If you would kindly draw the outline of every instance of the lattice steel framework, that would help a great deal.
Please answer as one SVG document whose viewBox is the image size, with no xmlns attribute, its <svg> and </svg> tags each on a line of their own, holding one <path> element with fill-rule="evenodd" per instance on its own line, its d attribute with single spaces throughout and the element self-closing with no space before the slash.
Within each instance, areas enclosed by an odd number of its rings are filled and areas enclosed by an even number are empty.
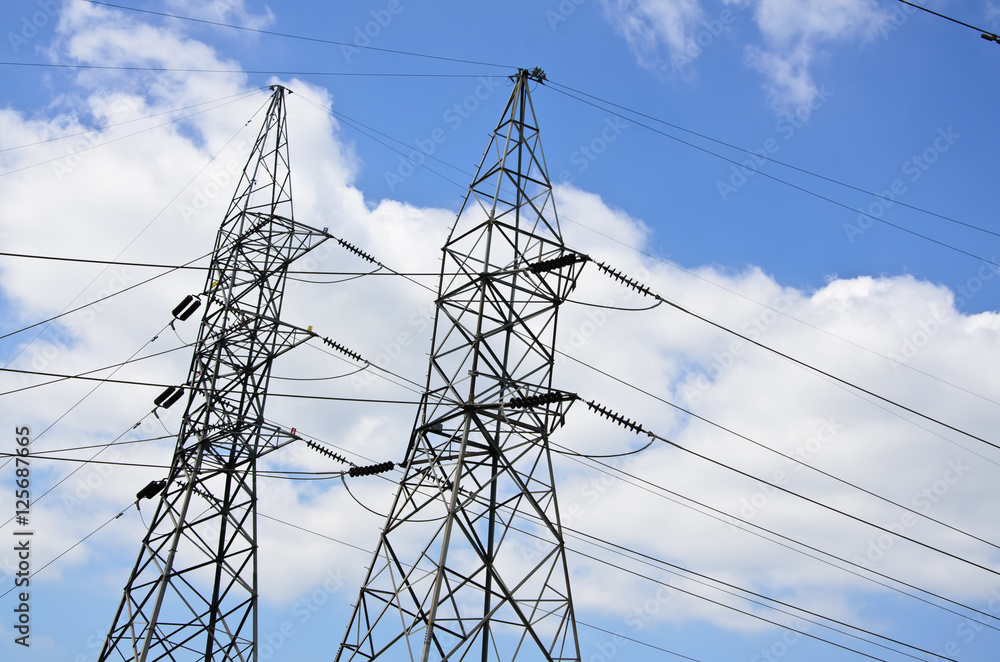
<svg viewBox="0 0 1000 662">
<path fill-rule="evenodd" d="M 264 409 L 272 361 L 314 334 L 279 321 L 288 264 L 318 246 L 328 235 L 293 221 L 284 88 L 276 85 L 263 125 L 218 235 L 203 297 L 206 303 L 186 386 L 186 406 L 169 474 L 99 660 L 241 660 L 257 660 L 257 459 L 293 440 L 294 435 L 264 421 Z"/>
<path fill-rule="evenodd" d="M 579 647 L 547 436 L 560 424 L 569 403 L 551 391 L 557 311 L 575 285 L 581 262 L 563 245 L 528 85 L 545 77 L 537 71 L 513 76 L 513 91 L 444 249 L 428 380 L 404 462 L 404 474 L 336 659 L 351 660 L 580 660 Z"/>
</svg>

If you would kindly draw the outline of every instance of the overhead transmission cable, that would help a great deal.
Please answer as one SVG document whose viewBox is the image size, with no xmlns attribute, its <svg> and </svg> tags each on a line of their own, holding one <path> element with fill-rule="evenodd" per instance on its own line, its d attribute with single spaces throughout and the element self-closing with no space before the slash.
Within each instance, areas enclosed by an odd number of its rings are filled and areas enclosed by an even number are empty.
<svg viewBox="0 0 1000 662">
<path fill-rule="evenodd" d="M 263 513 L 258 513 L 258 516 L 297 530 L 304 532 L 361 552 L 370 557 L 374 553 L 370 550 L 316 531 Z M 688 660 L 699 662 L 696 658 L 692 658 L 634 638 L 629 637 L 587 624 L 577 619 L 576 624 L 609 634 L 613 634 L 658 651 L 663 652 Z"/>
<path fill-rule="evenodd" d="M 258 88 L 239 95 L 234 99 L 226 96 L 227 101 L 211 108 L 204 109 L 171 119 L 165 122 L 122 136 L 102 141 L 79 149 L 75 151 L 28 165 L 0 172 L 0 177 L 6 176 L 17 173 L 50 163 L 63 160 L 70 156 L 74 156 L 95 150 L 157 129 L 184 121 L 198 115 L 227 106 L 259 93 Z"/>
<path fill-rule="evenodd" d="M 790 489 L 754 475 L 724 462 L 686 447 L 668 438 L 652 432 L 599 404 L 592 401 L 585 401 L 591 410 L 639 434 L 644 434 L 657 439 L 681 451 L 781 492 L 785 493 L 824 509 L 873 528 L 897 538 L 995 575 L 1000 576 L 1000 570 L 982 564 L 893 530 Z M 948 526 L 970 537 L 976 537 L 954 527 Z M 976 539 L 998 549 L 993 543 L 977 538 Z"/>
<path fill-rule="evenodd" d="M 268 104 L 270 100 L 265 100 L 251 116 L 247 122 L 241 125 L 228 141 L 221 146 L 206 162 L 202 167 L 136 234 L 119 252 L 115 257 L 116 259 L 122 256 L 166 211 L 197 179 L 239 135 Z M 65 310 L 58 315 L 42 322 L 45 326 L 4 365 L 8 366 L 44 332 L 52 321 L 72 311 Z M 81 296 L 108 270 L 107 266 L 94 277 L 66 307 L 67 309 Z M 187 266 L 210 255 L 210 252 L 182 266 Z M 175 270 L 171 269 L 164 273 L 139 284 L 143 284 Z M 0 336 L 0 340 L 14 334 L 10 333 Z M 119 292 L 108 295 L 105 299 L 115 296 Z M 124 289 L 128 290 L 139 285 L 138 284 Z M 40 324 L 35 324 L 25 328 L 32 328 Z M 92 302 L 76 309 L 84 308 Z M 26 329 L 22 329 L 14 333 L 19 333 Z"/>
<path fill-rule="evenodd" d="M 983 39 L 1000 44 L 1000 35 L 964 22 L 925 7 L 906 0 L 898 0 L 902 3 L 928 13 L 965 27 L 972 29 L 980 33 Z"/>
<path fill-rule="evenodd" d="M 421 73 L 362 72 L 305 71 L 283 70 L 221 69 L 188 68 L 145 66 L 100 65 L 57 63 L 0 61 L 0 66 L 90 70 L 135 71 L 162 73 L 194 73 L 287 76 L 373 77 L 430 78 L 480 78 L 485 74 L 443 74 Z"/>
<path fill-rule="evenodd" d="M 268 89 L 264 87 L 241 92 L 228 96 L 155 113 L 136 118 L 101 125 L 94 128 L 61 135 L 33 142 L 5 148 L 0 148 L 0 153 L 18 150 L 99 132 L 120 126 L 175 113 L 209 104 L 228 100 L 237 101 Z"/>
<path fill-rule="evenodd" d="M 806 468 L 851 488 L 864 493 L 886 503 L 990 546 L 1000 550 L 1000 545 L 904 505 L 861 486 L 823 470 L 802 460 L 771 447 L 750 437 L 663 398 L 659 397 L 565 353 L 560 351 L 559 354 L 614 380 L 696 419 L 781 457 L 795 464 Z M 997 462 L 978 454 L 975 454 L 985 460 L 997 464 Z M 593 455 L 575 454 L 587 457 L 599 457 Z"/>
<path fill-rule="evenodd" d="M 756 173 L 764 177 L 811 196 L 914 236 L 920 238 L 994 267 L 1000 268 L 999 263 L 932 237 L 866 212 L 858 210 L 845 203 L 758 169 Z M 740 162 L 696 144 L 678 137 L 639 121 L 631 119 L 631 122 L 650 131 L 737 166 L 742 166 Z M 566 91 L 553 88 L 558 92 L 585 104 L 612 114 L 623 119 L 628 119 L 595 103 Z"/>
<path fill-rule="evenodd" d="M 187 344 L 170 349 L 136 358 L 131 358 L 123 362 L 85 371 L 72 376 L 71 378 L 90 375 L 94 373 L 118 368 L 134 364 L 140 361 L 161 356 L 194 346 L 192 342 Z M 68 378 L 57 378 L 49 381 L 30 385 L 4 392 L 0 392 L 0 397 L 53 384 L 60 383 Z"/>
<path fill-rule="evenodd" d="M 804 635 L 867 657 L 873 657 L 857 650 L 761 616 L 732 605 L 727 604 L 689 590 L 674 586 L 603 559 L 598 558 L 574 548 L 566 547 L 570 551 L 617 569 L 674 589 L 705 601 Z M 842 622 L 748 590 L 695 573 L 675 564 L 663 562 L 660 569 L 673 568 L 693 575 L 697 575 L 718 583 L 796 610 L 853 629 L 863 634 L 884 640 L 947 660 L 952 660 L 892 638 L 882 636 L 868 630 Z M 627 548 L 579 531 L 567 529 L 577 539 L 590 542 L 616 555 L 635 560 L 626 554 Z M 819 622 L 804 618 L 804 620 L 828 629 L 839 634 L 857 639 L 915 659 L 922 659 L 855 634 L 849 633 Z M 717 587 L 698 580 L 690 580 L 717 591 L 790 616 L 795 615 L 769 604 L 760 602 Z M 636 553 L 636 556 L 644 556 L 646 560 L 640 559 L 641 563 L 652 567 L 650 561 L 660 561 L 654 557 Z M 537 516 L 521 513 L 514 513 L 523 519 L 536 524 Z M 477 501 L 482 501 L 478 495 L 461 490 L 467 497 Z M 531 537 L 539 537 L 531 532 L 512 526 L 513 529 Z M 379 514 L 359 501 L 360 505 L 371 513 Z M 684 576 L 674 570 L 666 569 L 672 574 Z M 501 506 L 502 510 L 510 511 L 509 506 Z"/>
<path fill-rule="evenodd" d="M 56 320 L 96 304 L 107 300 L 167 275 L 184 267 L 180 266 L 171 268 L 154 276 L 97 299 L 71 309 L 68 309 L 56 315 L 10 332 L 0 336 L 0 340 L 16 335 L 41 325 L 48 324 Z M 206 257 L 209 253 L 185 264 L 190 264 Z M 17 357 L 16 355 L 6 364 L 9 365 Z"/>
<path fill-rule="evenodd" d="M 818 374 L 924 419 L 945 428 L 1000 450 L 1000 445 L 940 420 L 867 389 L 778 350 L 688 309 L 654 292 L 644 285 L 604 264 L 595 262 L 598 267 L 614 279 L 639 292 L 716 328 Z"/>
<path fill-rule="evenodd" d="M 888 202 L 974 230 L 1000 238 L 1000 233 L 942 214 L 877 193 L 775 158 L 770 155 L 763 155 L 751 150 L 678 125 L 654 116 L 568 86 L 557 82 L 545 81 L 556 91 L 580 101 L 566 92 L 571 92 L 618 109 L 717 144 L 810 176 Z"/>
<path fill-rule="evenodd" d="M 612 477 L 616 477 L 626 483 L 655 496 L 786 549 L 910 598 L 962 618 L 969 618 L 968 615 L 892 585 L 897 584 L 989 619 L 1000 621 L 997 616 L 894 577 L 783 534 L 674 491 L 599 460 L 570 458 L 574 461 Z M 1000 632 L 999 627 L 977 618 L 986 627 Z M 894 584 L 889 584 L 874 578 L 872 574 Z M 829 560 L 833 558 L 844 566 Z"/>
<path fill-rule="evenodd" d="M 996 615 L 907 582 L 783 534 L 674 491 L 599 460 L 570 457 L 570 459 L 591 468 L 598 465 L 597 471 L 619 479 L 641 490 L 715 520 L 819 562 L 962 618 L 968 618 L 968 615 L 873 578 L 873 575 L 984 617 L 1000 622 L 1000 618 Z M 1000 628 L 976 617 L 984 626 L 1000 632 Z M 846 565 L 840 565 L 828 559 L 833 559 Z"/>
<path fill-rule="evenodd" d="M 465 64 L 502 68 L 510 70 L 517 70 L 516 66 L 495 63 L 400 50 L 370 46 L 361 46 L 357 44 L 326 39 L 291 34 L 230 24 L 222 22 L 183 16 L 175 14 L 148 10 L 93 0 L 86 0 L 92 4 L 133 12 L 152 15 L 248 32 L 311 42 L 387 53 L 392 54 Z"/>
<path fill-rule="evenodd" d="M 673 269 L 677 270 L 748 301 L 758 304 L 778 314 L 829 336 L 840 340 L 895 364 L 905 369 L 918 373 L 994 404 L 1000 405 L 997 401 L 897 360 L 812 324 L 745 295 L 675 264 L 623 242 L 618 238 L 608 235 L 576 221 L 564 215 L 560 215 L 560 219 L 576 224 L 649 258 L 654 259 Z M 328 109 L 306 97 L 302 97 L 305 101 L 345 122 L 366 136 L 407 159 L 416 166 L 421 167 L 464 190 L 464 186 L 429 167 L 425 162 L 414 160 L 404 152 L 371 135 L 366 131 L 359 129 L 355 125 L 359 125 L 392 141 L 407 147 L 406 143 L 332 109 Z M 427 157 L 467 175 L 471 174 L 433 155 Z"/>
</svg>

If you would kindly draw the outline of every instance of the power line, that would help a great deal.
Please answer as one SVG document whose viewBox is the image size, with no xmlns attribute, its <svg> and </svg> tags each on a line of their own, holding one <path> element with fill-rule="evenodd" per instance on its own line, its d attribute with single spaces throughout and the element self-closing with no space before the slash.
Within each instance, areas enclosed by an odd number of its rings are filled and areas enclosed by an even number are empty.
<svg viewBox="0 0 1000 662">
<path fill-rule="evenodd" d="M 51 143 L 66 139 L 95 133 L 112 128 L 182 111 L 220 101 L 232 100 L 236 101 L 266 90 L 266 87 L 251 90 L 247 92 L 242 92 L 217 99 L 198 103 L 174 109 L 154 113 L 141 117 L 103 125 L 91 129 L 58 136 L 30 143 L 0 149 L 0 153 Z"/>
<path fill-rule="evenodd" d="M 558 352 L 563 356 L 607 377 L 707 424 L 777 455 L 791 462 L 820 474 L 851 488 L 855 489 L 868 495 L 920 517 L 995 548 L 1000 549 L 1000 546 L 971 533 L 913 509 L 805 462 L 799 459 L 766 445 L 761 442 L 661 397 L 657 396 L 607 372 L 562 352 Z M 994 462 L 988 458 L 978 456 L 988 461 Z M 598 456 L 589 455 L 584 457 L 594 458 Z"/>
<path fill-rule="evenodd" d="M 849 344 L 913 372 L 918 373 L 989 402 L 1000 405 L 997 401 L 880 353 L 864 346 L 763 303 L 652 254 L 625 243 L 619 239 L 585 225 L 561 214 L 559 219 L 571 222 L 636 252 L 745 300 L 755 303 L 784 317 Z M 423 168 L 461 189 L 466 190 L 464 186 L 431 168 L 423 161 L 414 160 L 406 153 L 371 135 L 369 130 L 408 148 L 405 142 L 386 134 L 332 109 L 328 109 L 305 97 L 301 98 L 323 111 L 336 117 L 367 137 L 405 158 L 415 165 Z M 472 174 L 429 154 L 429 158 L 466 175 Z M 937 215 L 925 210 L 919 210 L 932 215 Z M 369 131 L 361 130 L 358 126 L 365 127 Z"/>
<path fill-rule="evenodd" d="M 928 13 L 965 27 L 972 29 L 980 33 L 982 38 L 1000 44 L 1000 35 L 977 27 L 924 7 L 905 0 L 898 0 L 902 3 Z"/>
<path fill-rule="evenodd" d="M 0 61 L 0 66 L 89 70 L 134 71 L 142 71 L 164 73 L 199 73 L 222 74 L 242 74 L 284 76 L 376 77 L 417 78 L 481 78 L 485 74 L 440 74 L 418 73 L 360 72 L 304 71 L 269 70 L 181 68 L 171 67 L 97 65 L 56 63 L 35 63 Z"/>
<path fill-rule="evenodd" d="M 770 155 L 763 155 L 748 149 L 675 124 L 662 119 L 557 82 L 547 81 L 554 88 L 560 88 L 589 98 L 619 109 L 715 143 L 816 178 L 888 202 L 990 235 L 1000 237 L 1000 233 L 898 200 L 891 198 L 816 172 L 777 159 Z M 558 89 L 555 90 L 572 98 L 576 98 Z"/>
<path fill-rule="evenodd" d="M 609 418 L 619 424 L 629 428 L 638 434 L 644 434 L 657 439 L 681 451 L 774 489 L 796 497 L 814 505 L 871 527 L 888 534 L 987 572 L 1000 576 L 1000 571 L 900 533 L 812 498 L 752 474 L 693 450 L 667 438 L 652 432 L 635 423 L 623 424 L 624 418 L 589 400 L 588 405 L 594 411 Z M 993 543 L 977 538 L 979 540 L 995 548 Z M 975 537 L 970 534 L 958 530 L 968 536 Z"/>
<path fill-rule="evenodd" d="M 259 29 L 167 13 L 141 9 L 93 0 L 88 0 L 91 4 L 104 6 L 133 12 L 153 15 L 249 32 L 292 39 L 345 47 L 382 52 L 399 55 L 459 63 L 502 68 L 512 70 L 517 70 L 515 66 L 428 54 L 370 46 L 361 46 L 357 44 Z"/>
<path fill-rule="evenodd" d="M 973 434 L 890 399 L 819 368 L 762 343 L 688 309 L 654 292 L 630 278 L 601 263 L 595 263 L 604 272 L 640 293 L 650 297 L 736 337 L 772 353 L 811 371 L 931 422 L 1000 450 L 1000 445 Z"/>
<path fill-rule="evenodd" d="M 0 336 L 0 340 L 16 335 L 41 325 L 46 324 L 83 309 L 114 297 L 160 278 L 182 268 L 183 266 L 171 268 L 161 273 L 132 285 L 72 309 L 66 310 L 59 314 L 13 331 Z M 190 264 L 205 257 L 211 253 L 186 263 Z M 63 376 L 61 375 L 49 375 L 52 376 Z"/>
<path fill-rule="evenodd" d="M 592 459 L 586 462 L 578 458 L 569 459 L 593 469 L 598 465 L 597 471 L 610 476 L 618 474 L 620 480 L 651 494 L 728 525 L 809 558 L 934 607 L 963 618 L 968 618 L 968 615 L 875 579 L 859 570 L 922 593 L 990 619 L 1000 621 L 1000 617 L 891 576 L 760 525 L 728 513 L 705 503 L 679 493 L 601 461 Z M 1000 632 L 1000 628 L 978 619 L 986 627 Z M 822 557 L 828 557 L 847 565 L 842 566 Z M 776 538 L 770 538 L 758 532 L 764 532 Z M 694 504 L 705 510 L 699 510 L 690 504 Z M 808 552 L 813 552 L 822 556 L 815 556 Z M 756 530 L 749 530 L 746 525 Z M 746 526 L 734 523 L 739 522 Z"/>
<path fill-rule="evenodd" d="M 862 211 L 853 208 L 849 205 L 822 194 L 760 170 L 754 171 L 767 178 L 808 195 L 894 228 L 989 265 L 1000 268 L 1000 264 L 991 260 L 929 236 Z M 650 131 L 737 166 L 743 166 L 739 162 L 691 142 L 677 137 L 631 118 L 631 122 Z M 552 88 L 559 93 L 606 112 L 610 112 L 621 119 L 629 119 L 594 103 L 563 90 Z"/>
<path fill-rule="evenodd" d="M 76 151 L 10 170 L 0 173 L 0 177 L 6 176 L 65 159 L 65 158 L 94 150 L 154 130 L 189 119 L 195 116 L 221 108 L 244 99 L 258 92 L 254 89 L 251 93 L 242 95 L 238 98 L 230 100 L 216 106 L 171 119 L 165 122 L 122 136 L 85 147 Z"/>
<path fill-rule="evenodd" d="M 195 180 L 200 176 L 237 137 L 243 130 L 265 107 L 269 102 L 265 101 L 251 116 L 247 122 L 241 125 L 231 137 L 211 156 L 197 173 L 179 190 L 119 252 L 115 259 L 120 257 L 151 227 Z M 48 327 L 51 321 L 72 311 L 65 310 L 54 318 L 41 322 L 46 325 L 5 364 L 8 366 L 38 338 Z M 67 307 L 75 301 L 107 271 L 107 266 L 86 285 Z M 209 253 L 188 263 L 191 264 L 211 254 Z M 8 336 L 0 336 L 1 340 Z"/>
<path fill-rule="evenodd" d="M 130 509 L 132 505 L 137 505 L 138 500 L 129 505 L 124 509 L 99 526 L 93 531 L 42 566 L 31 572 L 32 579 L 41 572 L 81 544 L 97 533 L 113 521 L 123 516 L 126 511 Z M 1 595 L 0 593 L 0 598 L 4 597 L 19 587 L 16 584 Z"/>
<path fill-rule="evenodd" d="M 131 358 L 123 362 L 106 366 L 76 374 L 74 377 L 86 376 L 96 372 L 101 372 L 105 370 L 117 369 L 126 365 L 137 363 L 139 361 L 160 356 L 193 346 L 191 342 L 187 344 L 177 347 L 141 357 L 137 359 Z M 0 397 L 65 381 L 62 377 L 50 381 L 31 385 L 0 393 Z"/>
<path fill-rule="evenodd" d="M 147 386 L 159 388 L 168 388 L 176 385 L 159 382 L 148 382 L 133 380 L 112 379 L 69 374 L 6 368 L 0 368 L 0 372 L 7 372 L 85 381 L 92 381 L 115 384 L 139 386 Z M 275 393 L 268 392 L 268 396 L 272 397 L 326 401 L 390 404 L 415 405 L 420 404 L 419 401 L 409 401 L 367 398 L 355 398 L 328 396 L 318 396 L 299 394 Z"/>
<path fill-rule="evenodd" d="M 663 569 L 679 577 L 767 608 L 775 609 L 771 605 L 748 599 L 738 594 L 720 589 L 716 586 L 689 577 L 682 573 L 703 579 L 764 600 L 843 626 L 870 636 L 943 659 L 950 660 L 932 652 L 875 632 L 789 603 L 689 569 L 656 557 L 611 542 L 601 537 L 592 535 L 567 527 L 566 531 L 571 536 L 604 549 L 613 548 L 609 550 L 627 558 L 632 555 L 646 565 Z M 821 623 L 804 619 L 820 626 L 865 641 L 863 637 L 846 633 Z M 875 645 L 911 657 L 915 657 L 876 643 Z M 790 616 L 795 615 L 782 610 L 775 610 Z M 582 553 L 575 549 L 575 553 Z"/>
</svg>

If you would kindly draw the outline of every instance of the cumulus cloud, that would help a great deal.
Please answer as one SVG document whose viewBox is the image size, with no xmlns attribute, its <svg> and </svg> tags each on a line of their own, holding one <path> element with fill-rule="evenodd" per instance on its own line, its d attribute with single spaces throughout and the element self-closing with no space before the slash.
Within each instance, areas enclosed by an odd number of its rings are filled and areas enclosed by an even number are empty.
<svg viewBox="0 0 1000 662">
<path fill-rule="evenodd" d="M 667 306 L 639 312 L 654 302 L 589 266 L 561 315 L 555 385 L 609 407 L 683 447 L 983 564 L 996 563 L 996 550 L 769 452 L 763 445 L 982 537 L 997 541 L 997 455 L 983 445 L 819 376 Z M 161 74 L 140 92 L 135 78 L 85 75 L 76 80 L 79 93 L 42 118 L 9 108 L 0 112 L 0 148 L 8 149 L 127 120 L 137 121 L 1 154 L 0 215 L 5 251 L 181 264 L 209 251 L 255 129 L 237 130 L 267 99 L 262 92 L 230 102 L 224 113 L 207 112 L 161 127 L 179 105 L 224 99 L 249 91 L 241 75 Z M 734 273 L 708 267 L 687 269 L 640 255 L 652 239 L 649 227 L 591 192 L 561 186 L 555 193 L 567 243 L 641 280 L 671 300 L 777 349 L 988 439 L 994 434 L 1000 314 L 966 315 L 948 288 L 907 277 L 832 278 L 820 291 L 796 291 L 753 267 Z M 957 599 L 984 600 L 986 585 L 977 571 L 658 442 L 640 455 L 601 462 L 557 455 L 556 474 L 564 519 L 574 529 L 748 587 L 778 594 L 832 615 L 861 619 L 861 602 L 883 596 L 884 589 L 747 532 L 741 519 Z M 453 212 L 393 200 L 369 201 L 353 182 L 361 165 L 335 119 L 303 98 L 329 108 L 330 92 L 301 81 L 284 81 L 296 92 L 288 103 L 297 220 L 341 235 L 395 268 L 433 273 Z M 177 351 L 121 369 L 114 377 L 169 384 L 184 381 L 195 322 L 168 328 L 169 312 L 185 294 L 202 291 L 202 272 L 178 271 L 52 324 L 35 341 L 24 335 L 2 348 L 13 368 L 72 374 L 173 348 Z M 336 484 L 263 481 L 260 511 L 336 538 L 346 546 L 270 520 L 260 522 L 264 605 L 286 605 L 335 574 L 352 600 L 382 522 Z M 302 274 L 288 288 L 284 318 L 337 340 L 400 376 L 423 382 L 434 294 L 408 281 L 384 276 L 326 285 L 337 278 Z M 125 445 L 101 455 L 115 461 L 164 465 L 169 459 L 179 411 L 148 416 L 156 389 L 66 382 L 4 396 L 6 409 L 37 425 L 38 451 L 160 436 L 162 440 Z M 39 485 L 67 481 L 35 507 L 42 559 L 67 549 L 134 499 L 136 491 L 163 470 L 88 466 L 77 472 L 55 464 L 37 472 Z M 61 48 L 80 61 L 128 61 L 143 57 L 156 64 L 231 68 L 208 47 L 170 29 L 156 29 L 104 9 L 74 2 L 61 23 Z M 5 259 L 0 274 L 9 327 L 29 323 L 138 283 L 156 270 Z M 335 445 L 360 462 L 399 458 L 412 426 L 413 406 L 318 404 L 272 396 L 268 418 Z M 570 553 L 578 612 L 619 618 L 651 599 L 659 606 L 643 622 L 706 622 L 735 631 L 754 631 L 761 626 Z M 348 375 L 356 366 L 321 347 L 300 347 L 276 362 L 271 392 L 413 400 L 420 387 L 361 374 L 313 382 L 286 381 Z M 38 581 L 52 586 L 68 573 L 86 573 L 105 597 L 118 595 L 144 533 L 144 521 L 133 511 L 49 569 Z M 866 3 L 843 2 L 835 25 L 824 25 L 817 3 L 761 3 L 758 14 L 776 52 L 854 33 Z M 613 455 L 646 443 L 576 403 L 552 441 L 579 453 Z M 365 271 L 372 266 L 332 245 L 303 262 L 302 271 Z M 267 466 L 298 470 L 339 469 L 307 447 L 290 447 L 267 459 Z M 647 26 L 694 20 L 691 3 L 641 4 Z M 355 497 L 376 513 L 388 511 L 392 484 L 373 479 L 356 483 Z M 2 391 L 30 386 L 40 379 L 6 373 Z M 803 90 L 809 87 L 807 50 L 796 75 Z M 640 564 L 599 551 L 599 556 L 648 573 Z M 754 444 L 697 418 L 702 417 L 760 443 Z M 594 547 L 573 538 L 571 548 L 594 554 Z M 0 507 L 11 513 L 11 493 L 2 491 Z M 671 579 L 682 587 L 706 593 L 688 580 Z M 668 38 L 683 44 L 684 28 Z"/>
<path fill-rule="evenodd" d="M 655 69 L 675 68 L 688 59 L 687 52 L 698 48 L 693 34 L 704 17 L 704 13 L 697 0 L 602 0 L 605 14 L 619 32 L 627 41 L 641 65 Z"/>
<path fill-rule="evenodd" d="M 756 0 L 755 19 L 764 41 L 763 46 L 749 45 L 746 50 L 747 63 L 767 78 L 766 88 L 773 105 L 781 111 L 808 103 L 816 95 L 817 89 L 809 68 L 825 48 L 841 42 L 853 43 L 866 41 L 878 34 L 879 28 L 887 19 L 886 12 L 873 0 Z"/>
<path fill-rule="evenodd" d="M 604 0 L 605 14 L 616 29 L 628 42 L 640 65 L 654 69 L 681 69 L 695 61 L 705 45 L 714 42 L 735 19 L 734 12 L 751 10 L 761 36 L 761 43 L 750 43 L 745 46 L 745 64 L 765 77 L 764 87 L 769 101 L 778 113 L 785 113 L 811 101 L 819 90 L 812 71 L 817 63 L 834 45 L 863 43 L 873 38 L 888 18 L 887 13 L 873 0 L 724 0 L 725 11 L 707 20 L 705 6 L 697 0 Z"/>
</svg>

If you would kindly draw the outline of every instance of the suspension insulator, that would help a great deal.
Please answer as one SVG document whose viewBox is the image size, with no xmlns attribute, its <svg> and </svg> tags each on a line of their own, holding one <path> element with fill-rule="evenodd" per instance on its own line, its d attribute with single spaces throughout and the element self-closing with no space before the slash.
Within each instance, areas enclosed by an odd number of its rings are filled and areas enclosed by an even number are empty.
<svg viewBox="0 0 1000 662">
<path fill-rule="evenodd" d="M 628 287 L 644 295 L 659 299 L 660 297 L 656 295 L 647 287 L 637 281 L 602 263 L 596 263 L 599 268 L 616 280 L 622 283 Z"/>
<path fill-rule="evenodd" d="M 592 401 L 585 402 L 589 408 L 602 416 L 607 418 L 628 429 L 639 434 L 647 432 L 639 424 L 628 419 L 623 416 L 612 411 Z"/>
<path fill-rule="evenodd" d="M 353 253 L 372 264 L 379 265 L 379 262 L 372 256 L 363 251 L 357 247 L 342 239 L 336 238 L 337 242 L 348 251 Z"/>
<path fill-rule="evenodd" d="M 183 393 L 183 389 L 179 387 L 173 386 L 168 388 L 155 399 L 153 404 L 157 407 L 161 407 L 167 409 L 179 400 Z"/>
<path fill-rule="evenodd" d="M 344 457 L 310 440 L 306 440 L 306 444 L 311 448 L 319 453 L 332 459 L 347 464 L 351 464 Z"/>
<path fill-rule="evenodd" d="M 172 315 L 177 319 L 181 321 L 187 320 L 202 304 L 201 300 L 192 295 L 188 295 L 172 310 Z"/>
<path fill-rule="evenodd" d="M 388 461 L 373 465 L 356 467 L 351 467 L 348 472 L 351 477 L 355 477 L 379 474 L 392 470 L 396 465 L 391 461 Z"/>
<path fill-rule="evenodd" d="M 362 363 L 370 363 L 357 353 L 332 340 L 325 337 L 321 341 L 341 353 Z"/>
<path fill-rule="evenodd" d="M 574 394 L 556 391 L 548 393 L 511 399 L 506 402 L 507 407 L 518 409 L 527 408 L 569 400 L 573 400 L 578 397 Z"/>
</svg>

